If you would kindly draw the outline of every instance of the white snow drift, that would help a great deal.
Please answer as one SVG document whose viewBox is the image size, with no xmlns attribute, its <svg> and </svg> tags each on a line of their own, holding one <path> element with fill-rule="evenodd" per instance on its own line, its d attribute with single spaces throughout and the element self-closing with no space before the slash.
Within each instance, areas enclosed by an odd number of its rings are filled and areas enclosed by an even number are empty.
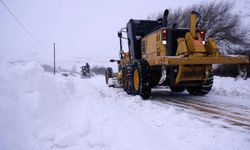
<svg viewBox="0 0 250 150">
<path fill-rule="evenodd" d="M 44 71 L 40 64 L 33 61 L 24 63 L 11 63 L 3 60 L 0 64 L 0 92 L 0 150 L 42 150 L 51 149 L 55 150 L 59 149 L 78 150 L 98 149 L 107 150 L 161 150 L 159 149 L 180 150 L 186 149 L 195 150 L 207 149 L 228 150 L 238 149 L 247 150 L 250 146 L 250 135 L 248 131 L 223 128 L 200 120 L 188 113 L 172 106 L 153 101 L 144 101 L 138 96 L 129 96 L 121 89 L 108 88 L 105 84 L 103 76 L 99 76 L 89 79 L 82 79 L 78 76 L 74 76 L 65 77 L 59 74 L 53 75 Z M 226 97 L 237 96 L 239 101 L 247 107 L 250 107 L 247 99 L 250 95 L 250 80 L 235 81 L 231 78 L 224 78 L 216 77 L 214 87 L 210 94 L 206 98 L 212 100 L 216 96 Z"/>
</svg>

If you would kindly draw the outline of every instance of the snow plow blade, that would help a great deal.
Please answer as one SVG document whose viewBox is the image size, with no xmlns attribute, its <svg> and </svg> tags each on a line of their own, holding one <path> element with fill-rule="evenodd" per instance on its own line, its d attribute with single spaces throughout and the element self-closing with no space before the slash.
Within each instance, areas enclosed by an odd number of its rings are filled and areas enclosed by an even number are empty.
<svg viewBox="0 0 250 150">
<path fill-rule="evenodd" d="M 148 62 L 153 65 L 155 64 L 170 65 L 191 65 L 200 64 L 198 65 L 205 64 L 203 65 L 210 64 L 248 64 L 250 63 L 249 56 L 241 55 L 236 56 L 232 56 L 228 55 L 230 56 L 226 56 L 208 57 L 188 57 L 170 56 L 165 56 L 156 58 L 153 62 Z"/>
</svg>

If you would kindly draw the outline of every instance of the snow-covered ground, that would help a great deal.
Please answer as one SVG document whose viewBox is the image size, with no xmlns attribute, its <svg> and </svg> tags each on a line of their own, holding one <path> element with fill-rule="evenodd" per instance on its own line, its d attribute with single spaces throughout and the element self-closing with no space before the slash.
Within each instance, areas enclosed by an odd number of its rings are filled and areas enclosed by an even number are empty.
<svg viewBox="0 0 250 150">
<path fill-rule="evenodd" d="M 86 150 L 90 149 L 97 150 L 167 150 L 181 150 L 185 149 L 196 150 L 207 149 L 212 150 L 248 150 L 250 146 L 250 131 L 244 128 L 230 127 L 224 127 L 217 124 L 218 120 L 197 115 L 194 115 L 194 111 L 187 111 L 172 105 L 166 104 L 156 100 L 143 101 L 139 96 L 129 96 L 122 89 L 116 88 L 110 88 L 105 85 L 104 76 L 99 76 L 89 79 L 82 79 L 78 76 L 73 76 L 65 77 L 60 74 L 54 75 L 45 71 L 41 66 L 41 62 L 31 60 L 27 61 L 19 61 L 1 60 L 0 63 L 0 132 L 0 150 L 46 150 L 50 149 L 57 150 L 61 149 L 72 150 Z M 236 80 L 235 82 L 233 78 L 226 78 L 216 77 L 214 87 L 210 94 L 201 99 L 213 103 L 219 103 L 241 105 L 250 110 L 250 80 Z"/>
</svg>

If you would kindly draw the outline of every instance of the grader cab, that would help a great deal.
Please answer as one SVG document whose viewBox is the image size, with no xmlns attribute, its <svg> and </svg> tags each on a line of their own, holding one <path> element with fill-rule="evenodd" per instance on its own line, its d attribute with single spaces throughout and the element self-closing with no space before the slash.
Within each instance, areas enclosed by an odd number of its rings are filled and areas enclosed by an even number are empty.
<svg viewBox="0 0 250 150">
<path fill-rule="evenodd" d="M 148 99 L 151 93 L 151 89 L 159 85 L 164 86 L 168 86 L 174 92 L 182 92 L 186 90 L 193 95 L 205 95 L 211 90 L 213 83 L 213 73 L 212 64 L 238 64 L 240 65 L 249 64 L 249 57 L 241 55 L 233 56 L 224 56 L 220 53 L 216 43 L 212 38 L 205 39 L 205 30 L 197 29 L 197 19 L 198 13 L 193 11 L 190 16 L 189 23 L 189 28 L 177 28 L 177 24 L 169 25 L 167 20 L 169 11 L 165 10 L 163 18 L 157 21 L 145 20 L 138 20 L 130 19 L 125 29 L 124 27 L 118 34 L 120 41 L 120 60 L 115 60 L 118 64 L 118 72 L 114 74 L 111 68 L 107 69 L 105 74 L 107 85 L 109 80 L 109 79 L 116 80 L 128 94 L 139 95 L 144 99 Z M 125 53 L 122 46 L 122 39 L 127 39 L 129 51 Z M 123 37 L 124 32 L 127 36 Z"/>
</svg>

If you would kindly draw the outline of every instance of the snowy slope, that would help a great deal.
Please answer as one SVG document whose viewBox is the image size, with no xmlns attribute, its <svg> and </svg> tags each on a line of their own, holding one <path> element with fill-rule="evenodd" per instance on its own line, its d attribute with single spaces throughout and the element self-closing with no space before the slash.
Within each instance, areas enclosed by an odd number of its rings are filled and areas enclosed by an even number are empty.
<svg viewBox="0 0 250 150">
<path fill-rule="evenodd" d="M 249 130 L 238 128 L 224 128 L 213 122 L 217 122 L 209 118 L 205 120 L 193 115 L 193 114 L 173 106 L 164 104 L 157 101 L 144 101 L 138 96 L 128 96 L 122 89 L 114 88 L 108 88 L 104 83 L 104 76 L 99 76 L 89 79 L 82 79 L 78 76 L 65 77 L 59 74 L 53 75 L 44 71 L 39 62 L 31 61 L 2 61 L 0 63 L 1 74 L 0 72 L 0 128 L 0 150 L 40 150 L 51 149 L 56 150 L 60 149 L 75 150 L 81 149 L 128 150 L 132 150 L 175 149 L 180 150 L 187 149 L 198 150 L 202 149 L 231 150 L 237 149 L 248 150 L 250 146 L 250 134 Z M 235 81 L 231 78 L 222 78 L 216 77 L 214 88 L 210 95 L 204 98 L 210 101 L 216 101 L 215 97 L 227 103 L 231 103 L 230 98 L 237 97 L 237 102 L 246 107 L 250 108 L 249 98 L 250 94 L 250 80 L 242 81 Z"/>
</svg>

